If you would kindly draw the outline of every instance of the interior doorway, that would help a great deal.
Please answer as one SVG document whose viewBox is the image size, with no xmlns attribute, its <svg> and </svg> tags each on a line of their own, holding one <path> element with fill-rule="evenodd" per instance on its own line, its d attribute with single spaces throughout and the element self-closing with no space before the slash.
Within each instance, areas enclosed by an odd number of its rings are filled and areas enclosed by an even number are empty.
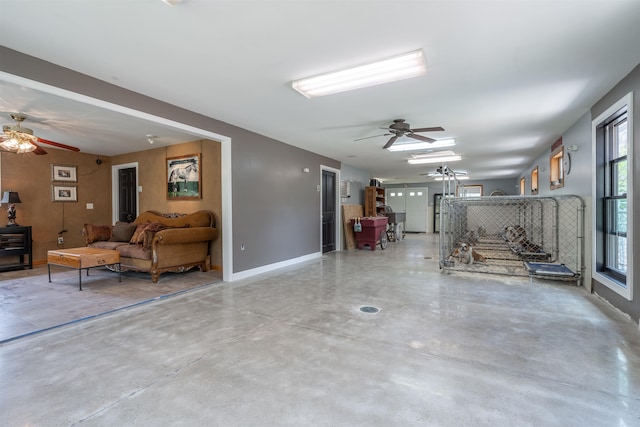
<svg viewBox="0 0 640 427">
<path fill-rule="evenodd" d="M 139 215 L 138 184 L 138 162 L 131 163 L 112 166 L 112 220 L 114 224 L 119 221 L 124 222 L 131 222 Z"/>
<path fill-rule="evenodd" d="M 330 252 L 336 249 L 336 177 L 336 173 L 328 170 L 322 169 L 322 202 L 322 253 Z"/>
</svg>

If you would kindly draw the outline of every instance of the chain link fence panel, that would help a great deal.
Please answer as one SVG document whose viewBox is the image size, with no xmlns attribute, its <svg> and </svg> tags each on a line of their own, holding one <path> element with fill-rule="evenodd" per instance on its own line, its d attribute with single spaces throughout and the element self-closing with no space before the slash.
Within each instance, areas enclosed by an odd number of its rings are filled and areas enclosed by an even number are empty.
<svg viewBox="0 0 640 427">
<path fill-rule="evenodd" d="M 581 282 L 584 272 L 584 202 L 581 197 L 568 195 L 555 197 L 517 196 L 479 197 L 471 198 L 451 197 L 442 199 L 440 210 L 440 266 L 447 272 L 461 271 L 522 276 L 532 276 Z"/>
</svg>

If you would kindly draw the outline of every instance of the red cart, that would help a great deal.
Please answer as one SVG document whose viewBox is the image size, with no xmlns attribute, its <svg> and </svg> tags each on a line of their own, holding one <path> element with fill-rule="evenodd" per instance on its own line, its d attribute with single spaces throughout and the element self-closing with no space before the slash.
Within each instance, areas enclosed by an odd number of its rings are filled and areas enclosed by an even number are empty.
<svg viewBox="0 0 640 427">
<path fill-rule="evenodd" d="M 387 246 L 387 238 L 386 231 L 388 220 L 386 216 L 379 216 L 375 217 L 364 217 L 359 219 L 362 227 L 362 231 L 354 233 L 357 243 L 359 249 L 363 249 L 363 245 L 368 245 L 373 252 L 375 250 L 376 244 L 380 244 L 381 249 L 385 249 Z M 356 220 L 352 218 L 351 222 L 352 226 Z"/>
</svg>

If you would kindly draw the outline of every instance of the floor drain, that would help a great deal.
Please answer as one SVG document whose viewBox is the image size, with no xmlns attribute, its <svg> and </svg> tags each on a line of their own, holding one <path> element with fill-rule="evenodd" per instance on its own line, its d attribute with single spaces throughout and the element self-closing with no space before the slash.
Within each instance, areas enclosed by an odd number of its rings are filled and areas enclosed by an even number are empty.
<svg viewBox="0 0 640 427">
<path fill-rule="evenodd" d="M 362 306 L 364 307 L 360 307 L 360 311 L 367 313 L 376 313 L 380 310 L 378 308 L 370 306 Z"/>
</svg>

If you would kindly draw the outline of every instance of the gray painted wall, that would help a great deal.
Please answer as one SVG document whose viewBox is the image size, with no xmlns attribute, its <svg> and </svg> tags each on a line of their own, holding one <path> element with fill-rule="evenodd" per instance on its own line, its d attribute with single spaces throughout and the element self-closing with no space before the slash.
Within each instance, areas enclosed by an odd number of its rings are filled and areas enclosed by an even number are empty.
<svg viewBox="0 0 640 427">
<path fill-rule="evenodd" d="M 632 180 L 635 186 L 633 196 L 634 214 L 632 220 L 634 230 L 632 238 L 637 252 L 640 248 L 640 163 L 638 159 L 640 151 L 640 64 L 637 67 L 591 108 L 591 116 L 595 118 L 624 96 L 630 92 L 634 92 L 633 101 L 634 118 L 633 123 L 633 148 L 635 155 L 632 160 Z M 631 256 L 635 277 L 634 284 L 634 296 L 632 301 L 628 301 L 601 284 L 594 280 L 594 291 L 618 308 L 631 316 L 636 323 L 640 321 L 640 256 Z"/>
<path fill-rule="evenodd" d="M 0 45 L 0 70 L 11 74 L 140 111 L 232 138 L 232 163 L 234 262 L 233 269 L 234 273 L 296 258 L 320 251 L 320 195 L 315 187 L 320 184 L 320 164 L 340 170 L 340 162 L 314 154 L 246 130 L 125 89 L 111 84 L 4 47 Z M 310 168 L 310 174 L 302 174 L 302 167 Z M 240 251 L 239 243 L 245 243 L 246 251 Z"/>
<path fill-rule="evenodd" d="M 351 197 L 342 199 L 342 204 L 364 204 L 364 188 L 369 185 L 370 177 L 369 172 L 343 163 L 341 167 L 341 180 L 350 182 L 351 186 Z"/>
<path fill-rule="evenodd" d="M 321 241 L 320 192 L 316 189 L 321 180 L 321 165 L 339 169 L 339 162 L 248 132 L 240 138 L 234 137 L 232 144 L 233 168 L 233 200 L 234 272 L 239 272 L 315 253 L 321 252 Z M 308 167 L 311 173 L 302 173 L 303 167 Z M 246 246 L 244 252 L 239 248 L 242 243 Z"/>
<path fill-rule="evenodd" d="M 498 179 L 496 180 L 489 180 L 475 181 L 471 180 L 467 181 L 460 181 L 465 185 L 483 185 L 483 195 L 489 196 L 493 191 L 498 190 L 504 191 L 506 195 L 517 195 L 517 187 L 516 189 L 517 180 L 513 179 Z M 427 187 L 429 190 L 429 195 L 430 199 L 429 204 L 433 205 L 433 194 L 444 192 L 442 182 L 432 182 L 400 184 L 392 184 L 384 185 L 385 188 L 399 188 L 422 187 Z"/>
<path fill-rule="evenodd" d="M 591 162 L 592 158 L 591 145 L 591 113 L 587 112 L 562 135 L 563 147 L 578 145 L 578 151 L 571 152 L 572 162 L 570 173 L 565 175 L 565 186 L 555 190 L 550 190 L 550 159 L 552 143 L 542 152 L 538 158 L 522 171 L 520 177 L 526 177 L 526 195 L 530 195 L 531 172 L 537 165 L 539 169 L 539 196 L 557 196 L 567 194 L 578 195 L 582 197 L 591 197 L 591 181 L 592 177 Z"/>
<path fill-rule="evenodd" d="M 526 177 L 528 195 L 530 186 L 530 172 L 536 165 L 540 167 L 539 176 L 539 196 L 556 196 L 566 194 L 580 195 L 586 201 L 585 226 L 587 280 L 590 276 L 592 252 L 591 248 L 594 232 L 591 221 L 592 193 L 592 146 L 591 121 L 629 92 L 634 91 L 634 112 L 633 134 L 635 159 L 640 151 L 640 83 L 640 66 L 637 67 L 600 100 L 562 135 L 563 146 L 578 145 L 578 151 L 572 153 L 572 166 L 570 174 L 565 177 L 565 187 L 555 190 L 550 190 L 549 169 L 549 157 L 551 153 L 551 145 L 531 164 L 520 175 Z M 640 286 L 637 281 L 640 276 L 640 257 L 634 257 L 632 262 L 635 275 L 634 291 L 635 295 L 632 301 L 628 301 L 595 280 L 591 280 L 584 285 L 595 292 L 625 313 L 629 314 L 634 321 L 638 322 L 640 318 Z M 640 246 L 640 188 L 636 185 L 634 197 L 634 216 L 632 220 L 634 227 L 634 242 L 637 251 Z M 640 162 L 634 159 L 633 174 L 632 179 L 634 183 L 640 183 Z"/>
</svg>

